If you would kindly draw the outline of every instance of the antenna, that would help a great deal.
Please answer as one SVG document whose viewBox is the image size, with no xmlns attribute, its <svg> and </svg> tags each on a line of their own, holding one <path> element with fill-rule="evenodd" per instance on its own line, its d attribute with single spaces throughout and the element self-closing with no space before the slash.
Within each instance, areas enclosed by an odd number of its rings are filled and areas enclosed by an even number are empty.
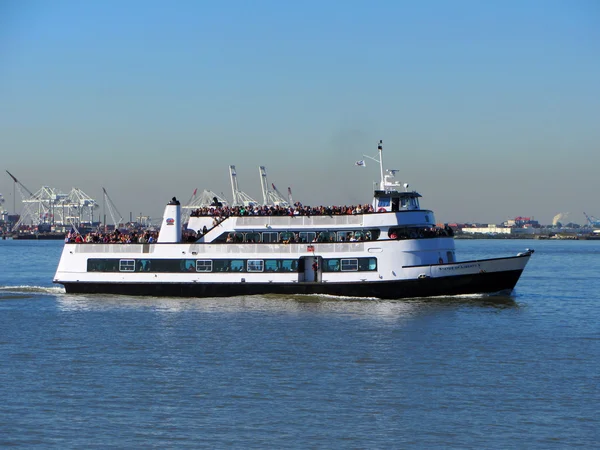
<svg viewBox="0 0 600 450">
<path fill-rule="evenodd" d="M 384 176 L 383 163 L 382 152 L 383 148 L 383 144 L 382 140 L 380 140 L 378 146 L 379 159 L 380 167 L 381 180 L 380 185 L 380 189 L 383 190 L 385 189 L 384 184 Z"/>
</svg>

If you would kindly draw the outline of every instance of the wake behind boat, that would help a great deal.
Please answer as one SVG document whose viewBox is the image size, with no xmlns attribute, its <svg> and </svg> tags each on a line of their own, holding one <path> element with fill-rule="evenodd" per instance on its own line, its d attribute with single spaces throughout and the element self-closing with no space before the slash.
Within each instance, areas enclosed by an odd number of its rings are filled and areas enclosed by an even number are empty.
<svg viewBox="0 0 600 450">
<path fill-rule="evenodd" d="M 434 212 L 420 208 L 420 194 L 395 180 L 396 170 L 383 170 L 382 143 L 378 147 L 381 181 L 371 204 L 348 207 L 313 208 L 300 205 L 269 206 L 252 204 L 227 206 L 215 205 L 195 211 L 190 218 L 186 230 L 182 229 L 181 205 L 175 198 L 166 206 L 161 227 L 155 243 L 149 235 L 134 236 L 124 240 L 119 236 L 90 236 L 66 243 L 53 281 L 65 286 L 66 293 L 102 293 L 159 296 L 206 297 L 269 294 L 315 294 L 388 299 L 490 293 L 511 293 L 534 250 L 528 250 L 515 256 L 458 262 L 451 228 L 435 226 Z M 189 232 L 194 232 L 195 238 L 189 239 Z"/>
</svg>

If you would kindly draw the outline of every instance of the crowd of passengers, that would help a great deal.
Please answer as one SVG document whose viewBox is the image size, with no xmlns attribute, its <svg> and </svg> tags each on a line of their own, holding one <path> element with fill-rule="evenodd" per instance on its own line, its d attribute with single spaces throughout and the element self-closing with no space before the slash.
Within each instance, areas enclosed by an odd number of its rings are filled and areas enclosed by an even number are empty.
<svg viewBox="0 0 600 450">
<path fill-rule="evenodd" d="M 65 242 L 70 243 L 116 243 L 120 244 L 139 243 L 156 243 L 158 236 L 158 231 L 142 231 L 120 232 L 118 229 L 109 233 L 93 232 L 83 235 L 77 232 L 70 231 L 65 238 Z"/>
<path fill-rule="evenodd" d="M 158 231 L 140 231 L 122 232 L 116 230 L 110 233 L 91 232 L 83 236 L 76 232 L 69 232 L 65 239 L 66 243 L 117 243 L 121 244 L 138 243 L 157 243 Z M 405 229 L 399 228 L 390 230 L 388 234 L 390 239 L 409 239 L 453 236 L 453 229 L 447 225 L 443 227 L 436 227 L 417 229 L 413 228 Z M 355 242 L 368 241 L 373 239 L 370 231 L 362 232 L 335 233 L 329 232 L 316 233 L 315 238 L 310 242 Z M 301 243 L 306 242 L 297 232 L 293 233 L 282 233 L 280 243 Z M 184 231 L 181 241 L 188 242 L 194 242 L 200 237 L 207 232 L 206 226 L 202 232 Z M 253 238 L 245 239 L 242 233 L 229 233 L 225 243 L 254 242 Z M 249 233 L 252 235 L 257 233 Z"/>
<path fill-rule="evenodd" d="M 374 240 L 370 231 L 365 232 L 337 232 L 316 232 L 314 238 L 309 242 L 316 243 L 349 242 L 360 242 Z M 238 243 L 243 242 L 252 243 L 256 242 L 255 237 L 253 237 L 259 233 L 247 233 L 245 238 L 243 233 L 237 233 L 233 232 L 228 234 L 225 243 Z M 279 234 L 280 237 L 278 242 L 286 244 L 293 243 L 307 243 L 306 239 L 300 236 L 298 232 L 283 232 Z"/>
<path fill-rule="evenodd" d="M 400 240 L 405 239 L 428 238 L 441 237 L 450 237 L 454 235 L 453 229 L 447 225 L 443 227 L 419 228 L 420 229 L 412 228 L 406 228 L 390 229 L 388 236 L 392 239 L 396 239 Z"/>
<path fill-rule="evenodd" d="M 224 206 L 219 203 L 214 203 L 210 206 L 197 209 L 191 212 L 191 217 L 208 216 L 224 217 L 235 216 L 289 216 L 346 215 L 372 213 L 375 212 L 372 205 L 367 204 L 363 205 L 339 206 L 316 206 L 318 207 L 304 206 L 298 202 L 290 207 L 261 205 L 253 206 Z"/>
</svg>

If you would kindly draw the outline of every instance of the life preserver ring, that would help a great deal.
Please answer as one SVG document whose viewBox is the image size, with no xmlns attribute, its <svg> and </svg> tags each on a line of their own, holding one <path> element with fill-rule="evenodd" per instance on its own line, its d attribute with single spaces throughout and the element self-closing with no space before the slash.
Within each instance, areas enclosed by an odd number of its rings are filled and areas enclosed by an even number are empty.
<svg viewBox="0 0 600 450">
<path fill-rule="evenodd" d="M 381 208 L 378 208 L 378 212 L 387 212 L 386 208 L 383 207 L 379 207 Z"/>
</svg>

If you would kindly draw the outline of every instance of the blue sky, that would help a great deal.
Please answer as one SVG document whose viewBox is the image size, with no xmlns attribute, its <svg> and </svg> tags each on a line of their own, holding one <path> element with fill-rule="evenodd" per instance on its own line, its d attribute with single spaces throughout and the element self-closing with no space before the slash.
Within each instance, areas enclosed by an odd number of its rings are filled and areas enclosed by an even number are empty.
<svg viewBox="0 0 600 450">
<path fill-rule="evenodd" d="M 282 191 L 291 185 L 295 198 L 306 204 L 346 204 L 371 202 L 372 184 L 379 174 L 374 163 L 359 169 L 353 164 L 365 154 L 375 154 L 377 140 L 384 139 L 384 165 L 400 170 L 400 177 L 423 195 L 422 206 L 434 210 L 439 221 L 499 222 L 519 215 L 532 216 L 546 224 L 559 212 L 571 212 L 570 219 L 583 224 L 583 211 L 600 217 L 600 3 L 595 1 L 326 1 L 318 2 L 244 1 L 215 2 L 193 1 L 6 1 L 0 2 L 0 142 L 2 169 L 0 189 L 12 211 L 13 182 L 3 170 L 10 170 L 33 192 L 45 184 L 68 192 L 75 186 L 101 201 L 104 186 L 123 214 L 161 216 L 164 204 L 174 195 L 186 201 L 195 188 L 223 192 L 231 199 L 227 165 L 236 164 L 240 189 L 260 200 L 259 164 L 267 167 L 269 179 Z"/>
</svg>

